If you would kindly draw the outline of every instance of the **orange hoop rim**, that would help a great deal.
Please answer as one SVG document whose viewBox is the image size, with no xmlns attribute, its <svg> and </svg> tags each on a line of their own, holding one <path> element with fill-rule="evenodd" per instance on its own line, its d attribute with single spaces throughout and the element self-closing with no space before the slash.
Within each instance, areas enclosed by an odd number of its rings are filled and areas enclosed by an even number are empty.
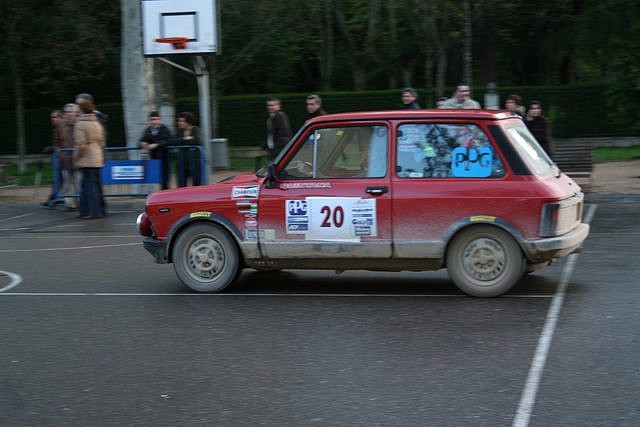
<svg viewBox="0 0 640 427">
<path fill-rule="evenodd" d="M 157 38 L 154 40 L 158 43 L 163 43 L 172 44 L 175 50 L 176 49 L 184 49 L 187 47 L 187 43 L 190 39 L 187 37 L 167 37 L 165 38 Z"/>
</svg>

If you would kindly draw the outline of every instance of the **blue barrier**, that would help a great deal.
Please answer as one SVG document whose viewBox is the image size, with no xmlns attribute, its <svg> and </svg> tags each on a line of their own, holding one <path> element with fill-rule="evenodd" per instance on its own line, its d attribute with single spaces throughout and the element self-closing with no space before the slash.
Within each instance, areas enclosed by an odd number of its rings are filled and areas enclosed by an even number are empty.
<svg viewBox="0 0 640 427">
<path fill-rule="evenodd" d="M 105 162 L 101 172 L 102 185 L 110 188 L 135 185 L 138 191 L 126 191 L 122 192 L 104 191 L 104 197 L 145 197 L 152 192 L 158 190 L 162 181 L 162 167 L 161 160 L 153 159 L 145 159 L 135 160 L 126 158 L 122 159 L 112 159 L 114 154 L 123 153 L 129 156 L 128 152 L 133 151 L 142 152 L 142 149 L 135 147 L 105 147 Z M 202 146 L 195 145 L 168 146 L 168 170 L 171 171 L 172 166 L 171 153 L 178 153 L 177 182 L 186 186 L 187 174 L 191 176 L 195 185 L 208 184 L 209 177 L 206 168 L 206 160 Z M 53 197 L 49 204 L 50 208 L 64 202 L 64 198 L 79 198 L 77 182 L 71 193 L 69 185 L 78 180 L 73 177 L 74 171 L 61 171 L 60 157 L 75 150 L 75 148 L 57 149 L 52 155 L 52 161 L 54 180 Z M 68 181 L 63 193 L 63 174 Z M 192 177 L 194 172 L 199 172 L 199 180 Z"/>
</svg>

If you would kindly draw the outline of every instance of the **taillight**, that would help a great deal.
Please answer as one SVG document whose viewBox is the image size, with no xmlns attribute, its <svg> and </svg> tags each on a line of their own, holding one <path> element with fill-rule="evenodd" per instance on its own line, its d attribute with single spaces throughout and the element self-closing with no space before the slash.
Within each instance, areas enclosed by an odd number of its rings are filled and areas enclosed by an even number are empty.
<svg viewBox="0 0 640 427">
<path fill-rule="evenodd" d="M 144 236 L 152 236 L 152 228 L 151 223 L 147 214 L 148 213 L 142 213 L 137 216 L 136 225 L 138 233 Z"/>
</svg>

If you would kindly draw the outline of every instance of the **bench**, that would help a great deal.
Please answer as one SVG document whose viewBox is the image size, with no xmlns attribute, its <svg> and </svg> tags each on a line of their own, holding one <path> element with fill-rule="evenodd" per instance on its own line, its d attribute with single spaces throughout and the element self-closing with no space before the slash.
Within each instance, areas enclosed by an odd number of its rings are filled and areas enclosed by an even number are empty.
<svg viewBox="0 0 640 427">
<path fill-rule="evenodd" d="M 260 169 L 268 158 L 267 152 L 259 147 L 245 146 L 237 146 L 233 147 L 229 147 L 229 155 L 230 159 L 254 159 L 254 168 L 256 171 Z"/>
<path fill-rule="evenodd" d="M 585 192 L 589 191 L 592 183 L 593 165 L 593 147 L 590 142 L 574 141 L 556 141 L 553 159 L 560 169 L 580 185 Z"/>
</svg>

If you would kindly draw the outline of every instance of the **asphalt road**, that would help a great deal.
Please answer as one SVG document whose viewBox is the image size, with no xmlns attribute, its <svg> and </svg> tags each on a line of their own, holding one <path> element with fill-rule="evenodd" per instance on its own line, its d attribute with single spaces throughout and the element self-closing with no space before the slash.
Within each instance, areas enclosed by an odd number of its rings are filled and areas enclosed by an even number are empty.
<svg viewBox="0 0 640 427">
<path fill-rule="evenodd" d="M 597 204 L 590 237 L 582 253 L 524 278 L 506 297 L 479 300 L 462 295 L 449 280 L 446 271 L 421 273 L 323 272 L 287 271 L 272 273 L 245 272 L 238 283 L 220 295 L 195 295 L 177 282 L 171 265 L 155 265 L 135 232 L 134 220 L 140 205 L 112 202 L 107 219 L 83 221 L 73 215 L 24 205 L 0 206 L 0 425 L 13 425 L 268 426 L 417 426 L 508 426 L 512 424 L 538 426 L 640 426 L 639 310 L 640 297 L 638 255 L 640 197 L 601 197 L 591 201 Z"/>
</svg>

